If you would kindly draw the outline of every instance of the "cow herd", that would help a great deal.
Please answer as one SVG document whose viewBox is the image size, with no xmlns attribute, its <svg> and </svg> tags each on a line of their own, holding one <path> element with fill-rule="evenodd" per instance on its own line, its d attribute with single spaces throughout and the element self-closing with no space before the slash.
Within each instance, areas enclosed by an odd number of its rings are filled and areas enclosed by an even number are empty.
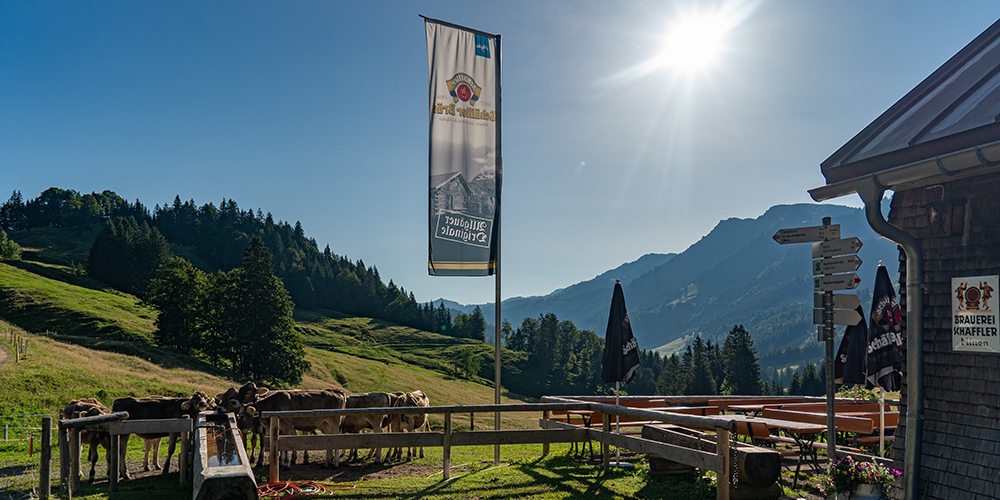
<svg viewBox="0 0 1000 500">
<path fill-rule="evenodd" d="M 236 417 L 237 424 L 246 441 L 250 440 L 249 457 L 252 464 L 256 453 L 258 467 L 263 463 L 264 449 L 262 436 L 268 433 L 268 424 L 260 418 L 263 412 L 357 408 L 429 407 L 429 398 L 422 391 L 386 393 L 378 392 L 352 394 L 339 389 L 315 390 L 271 390 L 248 382 L 238 389 L 234 387 L 212 398 L 200 391 L 187 398 L 150 397 L 140 398 L 130 397 L 115 399 L 110 409 L 95 398 L 70 401 L 60 412 L 60 418 L 67 419 L 128 411 L 130 420 L 175 419 L 188 415 L 194 418 L 202 411 L 232 412 Z M 415 432 L 430 431 L 426 413 L 380 414 L 375 413 L 343 416 L 324 415 L 280 419 L 279 435 L 323 433 L 327 434 L 371 432 Z M 145 442 L 144 470 L 148 471 L 151 450 L 153 469 L 160 469 L 157 454 L 161 437 L 170 437 L 164 474 L 168 469 L 179 436 L 175 434 L 138 434 Z M 89 445 L 88 459 L 91 463 L 89 479 L 93 483 L 98 458 L 97 445 L 104 446 L 110 469 L 110 436 L 107 432 L 85 431 L 81 433 L 81 444 Z M 125 435 L 120 449 L 119 464 L 119 477 L 129 478 L 125 455 L 129 436 Z M 341 450 L 327 450 L 326 465 L 338 467 L 341 457 Z M 284 452 L 278 463 L 286 468 L 296 461 L 295 453 Z M 386 460 L 402 459 L 402 449 L 396 448 L 385 453 Z M 377 460 L 382 460 L 381 449 L 369 451 L 369 457 L 374 453 Z M 352 450 L 346 459 L 357 459 L 357 450 Z M 411 448 L 406 451 L 408 461 L 417 450 Z M 256 452 L 259 441 L 261 450 Z M 418 456 L 423 457 L 422 447 Z"/>
</svg>

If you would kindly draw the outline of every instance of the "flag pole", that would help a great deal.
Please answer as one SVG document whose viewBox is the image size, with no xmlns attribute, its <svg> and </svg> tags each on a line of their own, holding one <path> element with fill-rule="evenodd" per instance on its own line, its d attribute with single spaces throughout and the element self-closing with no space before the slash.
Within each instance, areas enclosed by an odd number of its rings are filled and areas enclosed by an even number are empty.
<svg viewBox="0 0 1000 500">
<path fill-rule="evenodd" d="M 502 241 L 500 237 L 501 211 L 502 170 L 501 123 L 501 105 L 502 101 L 501 88 L 501 35 L 497 34 L 495 38 L 496 50 L 496 80 L 496 123 L 495 127 L 496 141 L 496 164 L 495 168 L 496 198 L 496 246 L 497 250 L 496 263 L 495 326 L 495 404 L 501 404 L 501 347 L 500 343 L 501 313 L 501 290 L 500 259 Z M 495 445 L 494 464 L 499 466 L 500 460 L 500 445 Z M 501 415 L 498 410 L 495 414 L 495 430 L 499 431 L 501 424 Z"/>
</svg>

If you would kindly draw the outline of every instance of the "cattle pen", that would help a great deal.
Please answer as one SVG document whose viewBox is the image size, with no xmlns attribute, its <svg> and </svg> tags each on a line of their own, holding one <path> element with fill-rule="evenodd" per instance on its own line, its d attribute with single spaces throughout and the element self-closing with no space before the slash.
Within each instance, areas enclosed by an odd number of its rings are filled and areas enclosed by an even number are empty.
<svg viewBox="0 0 1000 500">
<path fill-rule="evenodd" d="M 547 403 L 421 407 L 418 412 L 411 408 L 366 408 L 331 410 L 263 411 L 260 416 L 268 421 L 270 432 L 265 444 L 271 457 L 277 457 L 280 452 L 361 448 L 424 447 L 441 447 L 443 451 L 443 480 L 450 480 L 451 447 L 464 446 L 565 443 L 592 440 L 601 443 L 603 463 L 606 471 L 610 463 L 609 446 L 615 446 L 646 454 L 654 454 L 671 461 L 718 473 L 717 498 L 729 500 L 731 491 L 730 482 L 735 464 L 731 439 L 737 424 L 732 420 L 662 412 L 591 402 L 583 402 L 546 397 Z M 362 414 L 393 414 L 444 414 L 443 432 L 426 432 L 402 434 L 384 433 L 312 435 L 277 435 L 281 419 L 324 416 L 339 417 Z M 714 431 L 717 435 L 714 453 L 633 436 L 611 433 L 610 418 L 603 418 L 601 430 L 557 424 L 544 417 L 555 411 L 590 411 L 608 416 L 631 417 L 694 429 Z M 492 413 L 497 412 L 543 412 L 539 430 L 493 430 L 458 432 L 452 430 L 452 415 L 458 413 Z M 279 482 L 279 460 L 269 459 L 269 482 Z"/>
</svg>

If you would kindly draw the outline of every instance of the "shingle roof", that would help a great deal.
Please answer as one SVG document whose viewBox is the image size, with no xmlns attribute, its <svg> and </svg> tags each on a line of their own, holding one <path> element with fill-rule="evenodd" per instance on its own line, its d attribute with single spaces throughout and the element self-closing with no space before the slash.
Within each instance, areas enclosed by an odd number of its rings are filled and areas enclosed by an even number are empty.
<svg viewBox="0 0 1000 500">
<path fill-rule="evenodd" d="M 997 21 L 821 164 L 828 185 L 873 174 L 896 167 L 938 157 L 1000 140 L 1000 25 Z"/>
</svg>

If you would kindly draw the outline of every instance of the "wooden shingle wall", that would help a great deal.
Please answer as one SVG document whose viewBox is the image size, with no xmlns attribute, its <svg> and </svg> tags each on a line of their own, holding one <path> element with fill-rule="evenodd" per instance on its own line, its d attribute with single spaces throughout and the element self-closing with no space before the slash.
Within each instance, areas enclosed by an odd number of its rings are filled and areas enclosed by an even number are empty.
<svg viewBox="0 0 1000 500">
<path fill-rule="evenodd" d="M 1000 275 L 1000 172 L 894 193 L 888 221 L 921 240 L 924 263 L 924 417 L 919 498 L 956 500 L 963 499 L 1000 498 L 1000 354 L 959 352 L 952 351 L 952 307 L 951 278 L 968 276 Z M 954 206 L 961 207 L 961 213 L 956 212 L 952 234 L 942 237 L 932 236 L 928 215 L 928 205 L 943 201 L 952 201 Z M 905 445 L 905 419 L 901 417 L 890 457 L 903 461 Z M 900 250 L 901 308 L 910 298 L 905 295 L 905 254 Z M 906 376 L 901 394 L 902 412 L 905 416 L 906 394 Z M 892 493 L 892 498 L 902 498 L 902 492 L 897 488 Z"/>
</svg>

